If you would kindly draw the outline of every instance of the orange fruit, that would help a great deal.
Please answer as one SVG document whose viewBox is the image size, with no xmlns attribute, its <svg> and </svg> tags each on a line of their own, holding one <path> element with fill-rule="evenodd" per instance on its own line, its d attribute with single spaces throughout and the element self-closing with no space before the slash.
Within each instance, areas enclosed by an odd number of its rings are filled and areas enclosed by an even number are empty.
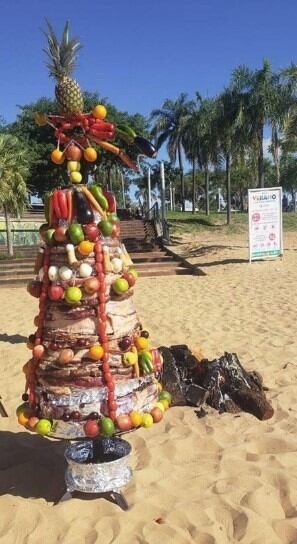
<svg viewBox="0 0 297 544">
<path fill-rule="evenodd" d="M 169 407 L 169 403 L 167 399 L 161 399 L 158 403 L 158 407 L 160 402 L 162 404 L 163 404 L 165 410 L 167 410 Z"/>
<path fill-rule="evenodd" d="M 135 339 L 135 345 L 138 351 L 139 350 L 147 350 L 148 346 L 148 339 L 144 337 L 140 336 Z"/>
<path fill-rule="evenodd" d="M 97 157 L 97 151 L 92 147 L 87 147 L 84 151 L 84 156 L 85 160 L 89 162 L 93 162 L 96 161 Z"/>
<path fill-rule="evenodd" d="M 78 250 L 81 255 L 86 256 L 93 252 L 94 248 L 94 243 L 91 242 L 87 240 L 80 242 L 78 246 Z"/>
<path fill-rule="evenodd" d="M 35 345 L 33 349 L 33 357 L 37 359 L 40 359 L 44 356 L 45 350 L 44 346 L 41 344 L 37 345 Z"/>
<path fill-rule="evenodd" d="M 22 411 L 18 413 L 18 423 L 24 426 L 26 426 L 32 414 L 28 411 Z"/>
<path fill-rule="evenodd" d="M 58 164 L 58 165 L 63 163 L 65 159 L 64 154 L 58 149 L 54 149 L 51 154 L 51 159 L 53 163 Z"/>
<path fill-rule="evenodd" d="M 107 115 L 107 111 L 104 105 L 98 104 L 100 105 L 96 105 L 93 110 L 92 113 L 95 118 L 103 120 L 106 116 Z"/>
<path fill-rule="evenodd" d="M 91 346 L 89 350 L 89 357 L 95 360 L 100 360 L 103 356 L 104 352 L 103 348 L 100 344 L 96 344 L 92 346 Z"/>
<path fill-rule="evenodd" d="M 133 427 L 137 427 L 141 425 L 142 423 L 143 414 L 137 411 L 131 411 L 129 414 L 130 419 Z"/>
</svg>

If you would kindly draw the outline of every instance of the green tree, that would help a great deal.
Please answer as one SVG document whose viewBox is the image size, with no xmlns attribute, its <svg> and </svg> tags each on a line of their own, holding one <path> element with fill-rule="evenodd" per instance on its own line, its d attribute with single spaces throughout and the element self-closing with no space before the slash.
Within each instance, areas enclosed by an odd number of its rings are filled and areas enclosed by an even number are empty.
<svg viewBox="0 0 297 544">
<path fill-rule="evenodd" d="M 193 201 L 192 210 L 195 210 L 195 200 L 196 187 L 195 183 L 196 177 L 195 173 L 196 163 L 204 174 L 205 208 L 206 215 L 209 215 L 210 206 L 209 205 L 209 186 L 211 165 L 216 163 L 218 151 L 218 142 L 215 123 L 216 109 L 216 100 L 210 98 L 204 99 L 196 92 L 197 103 L 195 109 L 188 118 L 184 133 L 184 146 L 186 150 L 188 158 L 192 164 L 192 199 Z"/>
<path fill-rule="evenodd" d="M 280 165 L 280 171 L 281 177 L 280 175 L 281 184 L 284 190 L 291 193 L 294 210 L 295 211 L 295 207 L 297 187 L 297 157 L 293 154 L 283 154 L 281 158 Z"/>
<path fill-rule="evenodd" d="M 280 97 L 281 87 L 279 76 L 273 72 L 270 61 L 265 59 L 261 68 L 256 70 L 251 70 L 245 65 L 240 66 L 233 71 L 231 85 L 232 90 L 241 95 L 244 102 L 243 117 L 250 139 L 254 144 L 257 155 L 257 161 L 258 187 L 264 187 L 264 152 L 263 148 L 264 130 L 265 124 L 271 124 L 274 128 L 274 149 L 278 149 L 278 141 L 276 132 L 278 127 L 281 123 L 279 117 L 282 109 L 280 106 L 282 101 Z"/>
<path fill-rule="evenodd" d="M 243 155 L 247 137 L 242 120 L 242 113 L 244 109 L 244 98 L 233 88 L 228 88 L 217 98 L 216 131 L 218 138 L 220 151 L 225 162 L 226 176 L 227 210 L 227 224 L 231 224 L 231 168 L 233 158 L 240 154 Z"/>
<path fill-rule="evenodd" d="M 26 180 L 29 170 L 28 151 L 15 136 L 6 133 L 0 135 L 0 206 L 4 211 L 7 236 L 7 246 L 9 256 L 13 257 L 13 239 L 11 225 L 11 214 L 21 214 L 28 203 L 28 190 L 26 184 Z"/>
<path fill-rule="evenodd" d="M 68 185 L 69 181 L 65 165 L 59 166 L 52 163 L 50 159 L 51 152 L 56 146 L 57 142 L 54 135 L 54 130 L 49 126 L 37 126 L 34 120 L 34 113 L 39 112 L 53 114 L 59 110 L 56 102 L 47 98 L 42 98 L 33 103 L 20 107 L 20 112 L 15 122 L 8 126 L 6 130 L 14 134 L 28 146 L 31 159 L 30 178 L 29 187 L 31 192 L 41 197 L 48 191 L 59 185 L 63 186 Z M 99 153 L 96 163 L 87 163 L 82 160 L 82 171 L 83 179 L 86 183 L 89 176 L 93 176 L 101 183 L 106 186 L 111 186 L 113 172 L 120 170 L 126 178 L 130 172 L 117 157 L 94 145 Z M 116 124 L 123 123 L 127 124 L 133 128 L 137 134 L 148 136 L 148 123 L 142 115 L 136 114 L 131 116 L 126 112 L 121 112 L 96 93 L 84 92 L 85 111 L 91 111 L 96 104 L 101 103 L 106 105 L 108 113 L 108 120 Z M 132 146 L 128 147 L 121 141 L 116 139 L 115 144 L 125 148 L 133 159 L 137 160 L 138 150 Z"/>
<path fill-rule="evenodd" d="M 163 143 L 167 142 L 167 149 L 170 160 L 173 165 L 178 161 L 180 173 L 181 197 L 182 210 L 185 211 L 185 195 L 184 178 L 183 155 L 183 138 L 185 126 L 190 115 L 194 108 L 194 102 L 188 100 L 187 94 L 181 93 L 179 97 L 174 101 L 170 99 L 165 100 L 160 109 L 156 109 L 152 111 L 150 118 L 153 123 L 152 136 L 156 138 L 157 149 L 161 147 Z"/>
</svg>

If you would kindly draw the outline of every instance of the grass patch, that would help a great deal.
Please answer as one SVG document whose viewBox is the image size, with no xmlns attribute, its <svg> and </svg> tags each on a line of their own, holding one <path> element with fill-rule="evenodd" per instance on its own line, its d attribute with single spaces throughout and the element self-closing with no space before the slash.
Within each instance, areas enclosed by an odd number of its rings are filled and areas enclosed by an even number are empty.
<svg viewBox="0 0 297 544">
<path fill-rule="evenodd" d="M 200 212 L 193 214 L 190 212 L 168 212 L 167 217 L 171 234 L 194 233 L 204 231 L 226 233 L 224 234 L 245 232 L 248 224 L 248 215 L 245 213 L 232 213 L 232 223 L 228 227 L 226 224 L 226 215 L 221 213 L 213 212 L 208 216 Z"/>
<path fill-rule="evenodd" d="M 190 212 L 174 212 L 168 211 L 167 218 L 169 225 L 171 234 L 193 233 L 206 232 L 229 234 L 234 234 L 247 233 L 248 229 L 248 214 L 238 212 L 232 213 L 231 220 L 231 225 L 226 225 L 226 214 L 224 213 L 211 212 L 209 216 L 204 213 L 199 212 L 194 214 Z M 297 213 L 289 212 L 283 214 L 283 228 L 285 232 L 297 231 Z"/>
</svg>

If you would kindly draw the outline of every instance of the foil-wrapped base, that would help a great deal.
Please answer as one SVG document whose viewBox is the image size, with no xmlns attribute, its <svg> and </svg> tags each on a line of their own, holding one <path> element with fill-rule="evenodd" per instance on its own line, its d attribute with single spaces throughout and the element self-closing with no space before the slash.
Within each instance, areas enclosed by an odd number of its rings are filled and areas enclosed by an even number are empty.
<svg viewBox="0 0 297 544">
<path fill-rule="evenodd" d="M 131 451 L 131 445 L 122 438 L 102 438 L 94 441 L 90 440 L 78 442 L 67 447 L 65 455 L 68 465 L 65 476 L 65 480 L 68 491 L 72 492 L 76 491 L 90 493 L 103 493 L 118 490 L 129 482 L 132 476 L 132 469 L 129 464 L 129 458 Z M 96 448 L 96 442 L 99 447 L 100 453 L 98 462 L 92 458 L 94 452 Z M 115 459 L 110 461 L 109 459 Z"/>
<path fill-rule="evenodd" d="M 117 405 L 116 417 L 122 414 L 127 414 L 134 410 L 144 413 L 150 412 L 154 406 L 158 398 L 159 390 L 157 385 L 153 376 L 148 376 L 131 380 L 116 385 Z M 74 395 L 66 399 L 51 395 L 45 404 L 55 406 L 63 406 L 62 402 L 68 402 L 67 406 L 74 410 L 78 410 L 82 411 L 80 402 L 84 400 L 86 413 L 96 411 L 102 416 L 108 414 L 106 402 L 107 389 L 105 387 L 74 391 Z M 47 412 L 43 412 L 42 416 L 50 419 L 53 421 L 51 432 L 47 435 L 52 438 L 71 440 L 86 438 L 84 427 L 86 421 L 66 421 L 53 417 Z M 82 390 L 83 392 L 83 397 L 80 396 Z"/>
</svg>

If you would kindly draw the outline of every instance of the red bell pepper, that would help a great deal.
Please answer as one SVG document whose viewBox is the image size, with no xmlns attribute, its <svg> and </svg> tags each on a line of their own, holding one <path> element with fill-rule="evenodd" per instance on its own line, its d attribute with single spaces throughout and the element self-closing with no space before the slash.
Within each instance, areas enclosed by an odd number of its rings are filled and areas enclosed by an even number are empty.
<svg viewBox="0 0 297 544">
<path fill-rule="evenodd" d="M 53 194 L 53 205 L 54 209 L 57 219 L 65 219 L 65 221 L 68 217 L 68 209 L 67 198 L 66 193 L 62 190 L 55 190 Z"/>
<path fill-rule="evenodd" d="M 114 194 L 108 191 L 103 191 L 103 195 L 104 195 L 108 202 L 108 212 L 111 213 L 115 213 L 116 211 L 116 200 Z"/>
</svg>

